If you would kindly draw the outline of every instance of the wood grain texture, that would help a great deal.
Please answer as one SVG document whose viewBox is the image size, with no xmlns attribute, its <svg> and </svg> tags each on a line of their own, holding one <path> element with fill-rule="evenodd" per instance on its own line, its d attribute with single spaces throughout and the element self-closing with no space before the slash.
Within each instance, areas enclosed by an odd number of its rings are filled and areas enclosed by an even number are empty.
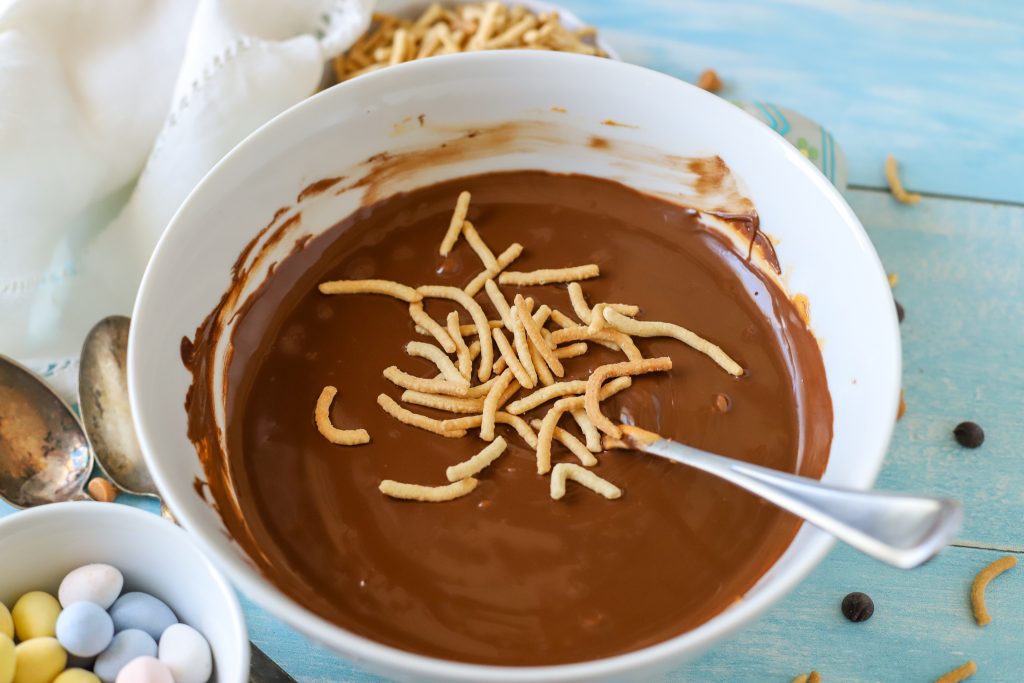
<svg viewBox="0 0 1024 683">
<path fill-rule="evenodd" d="M 906 415 L 897 427 L 891 450 L 878 484 L 881 489 L 913 489 L 951 495 L 965 502 L 966 519 L 962 537 L 971 543 L 1024 549 L 1024 468 L 1021 463 L 1024 423 L 1021 417 L 1024 370 L 1024 208 L 930 198 L 911 208 L 898 204 L 884 192 L 849 192 L 850 203 L 866 227 L 888 270 L 900 276 L 894 294 L 907 311 L 902 329 Z M 975 420 L 987 431 L 985 444 L 977 450 L 962 449 L 952 438 L 952 427 L 964 420 Z"/>
<path fill-rule="evenodd" d="M 826 682 L 858 683 L 912 681 L 926 683 L 971 658 L 979 664 L 978 681 L 1020 681 L 1020 634 L 1024 621 L 1019 605 L 1024 596 L 1024 574 L 1018 569 L 1001 576 L 989 586 L 989 602 L 993 611 L 993 623 L 983 629 L 974 623 L 969 604 L 969 585 L 975 573 L 1003 553 L 987 550 L 952 548 L 925 566 L 909 572 L 894 569 L 866 559 L 847 547 L 838 547 L 797 591 L 772 609 L 762 621 L 691 665 L 679 668 L 666 677 L 665 681 L 756 681 L 786 683 L 800 673 L 818 669 Z M 839 605 L 846 592 L 866 591 L 875 601 L 875 615 L 868 621 L 854 624 L 843 617 Z"/>
<path fill-rule="evenodd" d="M 849 158 L 851 184 L 884 188 L 883 161 L 888 152 L 898 157 L 906 186 L 914 191 L 1024 202 L 1024 76 L 1024 3 L 997 0 L 963 1 L 865 0 L 633 0 L 629 2 L 566 0 L 561 3 L 598 27 L 625 61 L 641 64 L 695 83 L 701 70 L 713 66 L 726 84 L 721 96 L 731 99 L 766 100 L 794 109 L 828 127 Z"/>
</svg>

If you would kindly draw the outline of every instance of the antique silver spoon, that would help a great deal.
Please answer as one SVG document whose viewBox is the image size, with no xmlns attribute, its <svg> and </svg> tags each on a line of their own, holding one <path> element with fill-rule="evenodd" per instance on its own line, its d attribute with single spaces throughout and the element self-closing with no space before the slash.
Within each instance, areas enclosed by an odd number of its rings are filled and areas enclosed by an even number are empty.
<svg viewBox="0 0 1024 683">
<path fill-rule="evenodd" d="M 85 433 L 71 408 L 38 376 L 12 359 L 0 355 L 0 498 L 17 508 L 70 500 L 90 500 L 84 491 L 93 467 L 93 456 Z"/>
<path fill-rule="evenodd" d="M 630 447 L 693 467 L 728 481 L 794 514 L 867 555 L 899 568 L 911 568 L 921 565 L 942 550 L 960 529 L 963 517 L 962 506 L 954 500 L 880 492 L 850 490 L 831 486 L 817 480 L 794 475 L 713 454 L 675 442 L 637 427 L 622 425 L 624 443 Z"/>
<path fill-rule="evenodd" d="M 100 467 L 113 483 L 130 494 L 151 497 L 160 501 L 161 515 L 173 521 L 173 517 L 163 502 L 146 466 L 135 431 L 128 397 L 127 378 L 127 344 L 130 319 L 124 316 L 109 316 L 98 323 L 90 330 L 83 344 L 79 374 L 79 404 L 85 429 Z"/>
</svg>

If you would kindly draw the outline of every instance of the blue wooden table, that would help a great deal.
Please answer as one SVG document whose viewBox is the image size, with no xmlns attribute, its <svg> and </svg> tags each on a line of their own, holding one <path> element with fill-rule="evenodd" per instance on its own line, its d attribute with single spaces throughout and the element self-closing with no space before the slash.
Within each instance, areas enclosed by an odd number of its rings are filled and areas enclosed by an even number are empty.
<svg viewBox="0 0 1024 683">
<path fill-rule="evenodd" d="M 939 558 L 915 572 L 897 572 L 838 546 L 810 579 L 757 623 L 697 661 L 670 673 L 664 680 L 788 682 L 797 674 L 817 668 L 828 682 L 930 681 L 969 658 L 979 663 L 978 681 L 1024 681 L 1024 568 L 999 578 L 989 589 L 993 623 L 984 629 L 974 625 L 967 590 L 976 571 L 1002 554 L 1024 554 L 1024 360 L 1024 4 L 996 0 L 954 1 L 782 0 L 774 2 L 699 0 L 564 0 L 564 4 L 598 27 L 625 59 L 693 81 L 704 68 L 714 67 L 725 81 L 724 97 L 773 101 L 806 114 L 828 127 L 849 157 L 851 186 L 847 198 L 867 229 L 889 271 L 899 274 L 894 294 L 907 310 L 903 330 L 906 415 L 899 425 L 878 487 L 948 494 L 964 501 L 967 519 L 960 539 Z M 312 644 L 253 605 L 245 603 L 253 640 L 300 681 L 383 681 Z M 890 152 L 900 160 L 905 184 L 925 197 L 916 207 L 900 205 L 885 190 L 882 162 Z M 876 615 L 864 624 L 847 623 L 838 610 L 840 598 L 856 589 L 874 596 Z M 983 448 L 963 450 L 951 438 L 951 428 L 964 419 L 978 420 L 988 432 Z"/>
</svg>

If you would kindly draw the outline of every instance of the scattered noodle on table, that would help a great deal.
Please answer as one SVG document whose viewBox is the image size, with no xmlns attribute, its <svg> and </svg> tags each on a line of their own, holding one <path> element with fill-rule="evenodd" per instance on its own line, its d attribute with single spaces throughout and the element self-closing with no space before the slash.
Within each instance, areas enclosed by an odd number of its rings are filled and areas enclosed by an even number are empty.
<svg viewBox="0 0 1024 683">
<path fill-rule="evenodd" d="M 912 193 L 905 190 L 898 173 L 897 161 L 894 156 L 888 154 L 885 164 L 885 173 L 891 192 L 896 199 L 903 203 L 912 205 L 918 203 L 922 198 L 920 194 Z"/>
<path fill-rule="evenodd" d="M 973 676 L 977 671 L 977 664 L 973 661 L 969 661 L 961 666 L 939 677 L 933 683 L 959 683 Z"/>
<path fill-rule="evenodd" d="M 1016 566 L 1018 560 L 1013 556 L 1005 556 L 992 562 L 978 573 L 972 583 L 971 590 L 971 600 L 974 617 L 978 626 L 985 626 L 991 622 L 991 617 L 987 609 L 985 591 L 988 585 L 995 577 Z"/>
</svg>

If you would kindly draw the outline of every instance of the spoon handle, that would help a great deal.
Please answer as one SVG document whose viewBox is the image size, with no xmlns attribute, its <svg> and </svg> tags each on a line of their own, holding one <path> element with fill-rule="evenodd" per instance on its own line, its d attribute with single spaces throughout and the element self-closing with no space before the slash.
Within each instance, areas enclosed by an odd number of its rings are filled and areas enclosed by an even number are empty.
<svg viewBox="0 0 1024 683">
<path fill-rule="evenodd" d="M 634 443 L 642 450 L 691 466 L 717 476 L 753 493 L 798 516 L 870 556 L 899 568 L 911 568 L 921 565 L 944 548 L 961 527 L 963 513 L 960 504 L 954 500 L 880 492 L 860 491 L 830 486 L 819 481 L 782 472 L 716 455 L 666 439 L 661 439 L 650 443 Z"/>
<path fill-rule="evenodd" d="M 249 683 L 296 683 L 294 678 L 287 673 L 254 644 L 250 641 L 251 650 Z"/>
</svg>

